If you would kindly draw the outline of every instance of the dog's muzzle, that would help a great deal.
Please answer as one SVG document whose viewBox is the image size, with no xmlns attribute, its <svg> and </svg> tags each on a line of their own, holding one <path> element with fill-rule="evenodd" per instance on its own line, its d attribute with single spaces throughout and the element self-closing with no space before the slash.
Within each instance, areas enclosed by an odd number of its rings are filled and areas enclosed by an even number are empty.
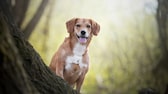
<svg viewBox="0 0 168 94">
<path fill-rule="evenodd" d="M 86 43 L 88 38 L 87 36 L 86 38 L 86 32 L 85 31 L 81 31 L 79 36 L 77 33 L 76 35 L 77 37 L 79 42 L 82 43 Z"/>
</svg>

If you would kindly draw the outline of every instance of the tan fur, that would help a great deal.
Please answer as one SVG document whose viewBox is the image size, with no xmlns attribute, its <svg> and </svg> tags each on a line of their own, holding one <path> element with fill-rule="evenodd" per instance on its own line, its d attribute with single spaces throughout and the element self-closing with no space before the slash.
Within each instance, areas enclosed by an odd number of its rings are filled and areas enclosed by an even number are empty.
<svg viewBox="0 0 168 94">
<path fill-rule="evenodd" d="M 92 35 L 98 35 L 100 28 L 99 24 L 90 19 L 76 18 L 74 18 L 66 22 L 67 32 L 68 30 L 69 36 L 70 37 L 65 38 L 64 42 L 62 44 L 59 48 L 57 52 L 54 55 L 51 61 L 50 66 L 49 66 L 51 70 L 52 70 L 59 76 L 66 81 L 73 87 L 76 85 L 76 89 L 79 94 L 80 92 L 80 90 L 86 74 L 88 70 L 89 64 L 89 58 L 88 54 L 87 49 L 92 37 Z M 80 68 L 80 64 L 75 64 L 78 62 L 71 62 L 70 64 L 70 68 L 68 69 L 64 68 L 67 66 L 67 62 L 66 61 L 69 56 L 75 56 L 79 57 L 75 53 L 78 53 L 78 51 L 74 53 L 74 50 L 75 46 L 78 43 L 83 46 L 85 47 L 86 45 L 86 48 L 84 52 L 81 56 L 82 58 L 82 63 L 80 63 L 87 66 L 81 67 Z M 79 42 L 79 36 L 76 36 L 80 34 L 81 34 L 82 30 L 85 30 L 87 34 L 84 35 L 88 38 L 85 38 L 83 39 L 85 40 L 87 39 L 87 42 Z M 89 36 L 88 37 L 85 35 L 89 34 Z M 81 50 L 83 50 L 82 48 Z M 92 27 L 89 27 L 90 26 Z M 80 37 L 81 39 L 81 36 Z"/>
</svg>

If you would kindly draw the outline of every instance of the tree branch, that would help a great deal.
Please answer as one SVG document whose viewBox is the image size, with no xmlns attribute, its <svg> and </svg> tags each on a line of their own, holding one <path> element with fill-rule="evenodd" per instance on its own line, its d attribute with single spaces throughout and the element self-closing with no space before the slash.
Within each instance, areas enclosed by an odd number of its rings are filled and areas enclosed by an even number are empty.
<svg viewBox="0 0 168 94">
<path fill-rule="evenodd" d="M 28 24 L 23 31 L 24 35 L 25 33 L 25 38 L 28 39 L 33 31 L 35 27 L 39 21 L 43 13 L 48 2 L 48 0 L 42 0 L 42 1 L 36 12 L 36 13 L 32 18 Z"/>
<path fill-rule="evenodd" d="M 19 27 L 20 28 L 24 20 L 26 13 L 27 10 L 29 5 L 30 0 L 15 0 L 15 4 L 13 8 L 12 7 L 13 12 L 12 10 L 15 20 Z"/>
</svg>

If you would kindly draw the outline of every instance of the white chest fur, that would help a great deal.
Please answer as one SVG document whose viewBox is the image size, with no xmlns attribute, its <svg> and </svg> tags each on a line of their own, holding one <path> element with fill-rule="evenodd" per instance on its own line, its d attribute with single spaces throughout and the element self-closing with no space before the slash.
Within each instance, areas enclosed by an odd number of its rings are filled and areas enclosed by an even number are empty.
<svg viewBox="0 0 168 94">
<path fill-rule="evenodd" d="M 84 54 L 86 50 L 86 46 L 82 45 L 78 43 L 77 43 L 74 48 L 73 50 L 73 54 L 74 55 L 70 56 L 67 57 L 65 62 L 66 62 L 65 70 L 66 68 L 67 70 L 71 69 L 71 64 L 73 63 L 74 64 L 78 64 L 80 67 L 81 68 L 87 67 L 87 64 L 84 64 L 83 61 L 83 54 Z"/>
</svg>

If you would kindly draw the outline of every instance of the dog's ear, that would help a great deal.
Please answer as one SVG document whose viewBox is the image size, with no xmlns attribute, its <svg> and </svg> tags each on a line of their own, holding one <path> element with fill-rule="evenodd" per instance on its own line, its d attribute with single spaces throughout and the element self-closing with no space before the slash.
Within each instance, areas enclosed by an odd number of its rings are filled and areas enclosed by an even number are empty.
<svg viewBox="0 0 168 94">
<path fill-rule="evenodd" d="M 74 31 L 74 28 L 77 18 L 74 18 L 66 22 L 66 26 L 68 33 L 70 33 Z"/>
<path fill-rule="evenodd" d="M 97 36 L 100 30 L 100 25 L 96 22 L 92 20 L 91 21 L 92 27 L 92 31 L 93 35 Z"/>
</svg>

